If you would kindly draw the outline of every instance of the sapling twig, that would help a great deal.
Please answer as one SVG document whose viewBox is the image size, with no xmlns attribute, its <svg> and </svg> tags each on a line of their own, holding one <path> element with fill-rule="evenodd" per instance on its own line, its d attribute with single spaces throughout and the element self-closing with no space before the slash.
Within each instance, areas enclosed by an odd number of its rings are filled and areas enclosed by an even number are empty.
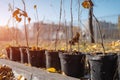
<svg viewBox="0 0 120 80">
<path fill-rule="evenodd" d="M 24 23 L 25 31 L 25 35 L 26 39 L 27 47 L 29 47 L 28 40 L 27 28 L 26 23 L 26 19 L 27 17 L 29 24 L 31 20 L 31 18 L 27 16 L 29 15 L 27 14 L 24 0 L 22 0 L 22 1 L 24 5 L 24 10 L 19 9 L 21 8 L 15 8 L 17 9 L 13 12 L 12 16 L 16 19 L 17 22 L 21 22 L 22 21 L 22 17 L 21 16 L 25 17 L 24 18 Z"/>
<path fill-rule="evenodd" d="M 34 5 L 34 10 L 35 8 L 37 18 L 38 24 L 38 26 L 36 38 L 36 47 L 38 47 L 39 41 L 39 34 L 40 30 L 39 23 L 39 19 L 38 14 L 37 7 L 38 6 Z"/>
<path fill-rule="evenodd" d="M 68 31 L 66 19 L 66 13 L 64 5 L 65 5 L 63 1 L 63 3 L 64 15 L 64 23 L 65 31 L 65 35 L 66 39 L 65 37 L 66 41 L 66 51 L 68 51 L 68 32 L 66 31 Z"/>
<path fill-rule="evenodd" d="M 12 13 L 14 12 L 14 0 L 13 0 L 13 4 L 11 6 L 11 3 L 8 4 L 9 8 L 8 10 Z M 12 32 L 15 34 L 11 37 L 13 37 L 13 40 L 14 38 L 17 44 L 17 42 L 16 38 L 17 40 L 16 35 L 17 37 L 16 30 L 18 29 L 16 29 Z M 12 16 L 12 25 L 14 28 L 14 18 Z M 9 23 L 11 18 L 8 20 L 8 24 Z"/>
<path fill-rule="evenodd" d="M 104 41 L 101 30 L 99 21 L 98 20 L 93 13 L 93 16 L 98 24 L 99 31 L 101 39 L 101 45 L 103 49 L 104 55 L 105 53 Z"/>
<path fill-rule="evenodd" d="M 59 26 L 56 32 L 56 36 L 55 45 L 55 51 L 57 48 L 58 36 L 59 31 L 61 26 L 60 25 L 61 25 L 61 21 L 62 11 L 62 0 L 60 2 L 60 10 L 59 21 Z"/>
<path fill-rule="evenodd" d="M 78 0 L 78 26 L 80 26 L 80 0 Z M 79 51 L 79 45 L 80 45 L 78 40 L 78 53 Z"/>
<path fill-rule="evenodd" d="M 104 54 L 105 54 L 105 50 L 104 46 L 103 37 L 101 31 L 100 25 L 99 22 L 95 16 L 94 16 L 93 11 L 93 7 L 94 5 L 91 0 L 87 0 L 89 1 L 84 1 L 82 4 L 83 7 L 89 9 L 89 13 L 90 17 L 89 20 L 90 21 L 89 25 L 91 25 L 91 29 L 90 27 L 91 31 L 90 29 L 91 33 L 91 41 L 94 42 L 93 30 L 92 25 L 92 15 L 94 17 L 96 21 L 97 21 L 100 35 L 101 39 L 101 45 L 103 49 Z"/>
<path fill-rule="evenodd" d="M 73 17 L 72 8 L 73 0 L 71 0 L 70 7 L 71 19 L 71 26 L 70 24 L 71 30 L 71 40 L 73 37 Z M 72 51 L 72 45 L 70 43 L 70 51 Z"/>
<path fill-rule="evenodd" d="M 24 23 L 25 31 L 25 35 L 27 47 L 29 47 L 28 36 L 26 23 L 26 17 L 24 17 Z M 22 0 L 22 2 L 24 6 L 24 10 L 26 13 L 26 7 L 25 2 L 26 1 Z"/>
<path fill-rule="evenodd" d="M 64 8 L 64 13 L 65 23 L 64 25 L 65 27 L 66 39 L 66 49 L 68 52 L 68 36 L 66 23 L 66 18 L 65 17 L 66 17 L 65 13 L 66 15 L 65 10 Z"/>
</svg>

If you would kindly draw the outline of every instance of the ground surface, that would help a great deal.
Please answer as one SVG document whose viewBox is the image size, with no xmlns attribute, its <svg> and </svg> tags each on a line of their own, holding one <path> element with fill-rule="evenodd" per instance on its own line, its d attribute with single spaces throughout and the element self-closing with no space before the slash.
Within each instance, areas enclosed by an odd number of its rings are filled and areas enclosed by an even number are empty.
<svg viewBox="0 0 120 80">
<path fill-rule="evenodd" d="M 15 73 L 20 75 L 20 74 L 27 78 L 27 80 L 81 80 L 76 78 L 70 77 L 56 73 L 48 73 L 47 71 L 40 69 L 34 67 L 26 66 L 23 64 L 22 64 L 15 62 L 3 59 L 0 59 L 0 64 L 3 64 L 8 66 L 12 68 L 14 72 Z"/>
</svg>

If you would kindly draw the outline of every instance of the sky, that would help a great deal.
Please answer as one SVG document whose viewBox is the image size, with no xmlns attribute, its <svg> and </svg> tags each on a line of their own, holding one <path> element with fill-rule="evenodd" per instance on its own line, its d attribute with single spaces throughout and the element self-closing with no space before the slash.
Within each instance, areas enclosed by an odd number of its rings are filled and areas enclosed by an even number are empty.
<svg viewBox="0 0 120 80">
<path fill-rule="evenodd" d="M 39 13 L 38 17 L 39 15 L 39 21 L 48 22 L 58 22 L 59 20 L 60 8 L 59 10 L 60 6 L 60 0 L 24 0 L 26 4 L 26 10 L 28 14 L 29 17 L 31 17 L 31 23 L 38 21 L 36 18 L 36 13 L 33 6 L 36 5 L 37 5 L 38 15 Z M 96 17 L 107 20 L 112 22 L 113 20 L 113 22 L 117 21 L 117 16 L 120 15 L 120 0 L 92 0 L 94 4 L 94 6 L 93 11 Z M 9 7 L 8 4 L 9 4 L 13 5 L 13 0 L 0 0 L 0 26 L 4 26 L 8 24 L 11 26 L 12 24 L 12 19 L 10 19 L 10 18 L 12 14 L 9 10 L 8 12 Z M 62 21 L 64 21 L 66 19 L 67 22 L 70 22 L 71 18 L 70 20 L 70 0 L 63 0 L 62 17 Z M 73 13 L 74 23 L 76 23 L 78 19 L 78 0 L 73 0 Z M 82 20 L 84 20 L 88 19 L 88 9 L 84 9 L 81 5 L 80 10 L 81 11 L 80 18 Z M 14 5 L 14 9 L 19 8 L 23 10 L 23 7 L 22 0 L 14 0 Z M 23 24 L 23 22 L 19 22 L 21 23 L 18 23 L 18 25 Z M 85 0 L 80 0 L 80 5 L 83 1 Z M 65 13 L 64 15 L 64 11 L 65 9 Z M 8 23 L 9 18 L 10 20 Z M 64 16 L 65 14 L 65 18 Z M 113 18 L 114 17 L 116 18 Z"/>
</svg>

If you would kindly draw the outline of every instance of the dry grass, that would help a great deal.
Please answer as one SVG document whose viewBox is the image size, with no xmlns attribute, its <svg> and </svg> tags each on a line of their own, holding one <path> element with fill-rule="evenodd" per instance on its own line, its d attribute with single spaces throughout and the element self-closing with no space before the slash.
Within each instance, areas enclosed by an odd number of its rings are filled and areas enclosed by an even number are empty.
<svg viewBox="0 0 120 80">
<path fill-rule="evenodd" d="M 103 51 L 102 47 L 100 43 L 94 44 L 88 43 L 80 42 L 79 48 L 80 46 L 79 51 L 87 53 L 85 52 L 89 53 L 88 52 L 90 53 L 91 52 L 103 52 Z M 22 41 L 17 44 L 16 45 L 15 41 L 0 41 L 0 58 L 1 56 L 4 57 L 3 53 L 5 48 L 9 46 L 26 46 L 25 43 L 26 45 L 25 41 Z M 113 42 L 105 43 L 105 48 L 106 52 L 120 52 L 120 41 L 111 41 Z M 39 44 L 40 49 L 54 50 L 55 48 L 55 41 L 40 41 Z M 65 50 L 66 50 L 66 45 L 65 41 L 58 41 L 57 50 L 62 50 L 60 49 Z M 29 46 L 31 47 L 35 46 L 34 47 L 36 46 L 35 41 L 29 41 Z M 72 45 L 73 50 L 78 50 L 78 45 L 77 44 L 73 46 Z M 69 50 L 69 45 L 68 48 Z"/>
</svg>

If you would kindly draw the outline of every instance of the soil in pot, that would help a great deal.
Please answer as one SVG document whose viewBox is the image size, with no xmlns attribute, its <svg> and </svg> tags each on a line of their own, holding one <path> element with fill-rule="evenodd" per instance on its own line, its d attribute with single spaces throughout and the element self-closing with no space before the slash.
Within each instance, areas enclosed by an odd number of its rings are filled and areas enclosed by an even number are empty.
<svg viewBox="0 0 120 80">
<path fill-rule="evenodd" d="M 90 64 L 91 74 L 91 80 L 97 80 L 95 79 L 100 80 L 116 80 L 115 77 L 117 73 L 117 65 L 118 67 L 117 62 L 117 58 L 118 58 L 116 54 L 107 54 L 105 55 L 97 55 L 92 58 L 89 60 Z"/>
<path fill-rule="evenodd" d="M 84 76 L 85 66 L 85 54 L 79 53 L 72 54 L 68 53 L 62 53 L 64 54 L 59 54 L 60 59 L 61 63 L 61 67 L 62 71 L 63 72 L 67 75 L 73 77 L 79 78 Z"/>
</svg>

